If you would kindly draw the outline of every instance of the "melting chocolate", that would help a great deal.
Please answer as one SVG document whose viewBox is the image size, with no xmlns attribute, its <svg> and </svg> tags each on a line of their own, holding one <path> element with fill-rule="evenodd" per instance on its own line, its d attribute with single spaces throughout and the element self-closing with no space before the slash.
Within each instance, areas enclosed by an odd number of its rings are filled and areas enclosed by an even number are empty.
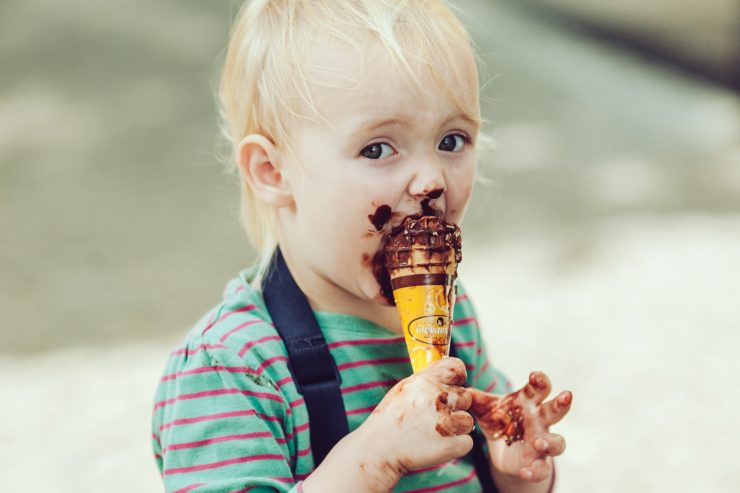
<svg viewBox="0 0 740 493">
<path fill-rule="evenodd" d="M 435 216 L 439 214 L 434 208 L 429 205 L 430 200 L 433 200 L 429 198 L 422 200 L 421 204 L 422 210 L 421 216 Z"/>
<path fill-rule="evenodd" d="M 391 256 L 386 259 L 386 267 L 395 268 L 407 266 L 410 258 L 413 245 L 424 246 L 430 259 L 433 253 L 439 254 L 454 249 L 455 262 L 459 264 L 462 260 L 461 245 L 461 233 L 459 228 L 455 225 L 435 216 L 424 216 L 416 214 L 405 218 L 401 224 L 392 230 L 388 242 L 384 248 L 385 252 L 392 252 Z"/>
<path fill-rule="evenodd" d="M 385 265 L 386 262 L 384 249 L 381 248 L 374 257 L 372 263 L 372 272 L 380 287 L 380 293 L 390 305 L 395 306 L 395 302 L 391 285 L 390 275 Z"/>
<path fill-rule="evenodd" d="M 437 189 L 430 191 L 426 196 L 430 199 L 436 199 L 440 197 L 444 192 L 446 190 L 442 189 Z"/>
<path fill-rule="evenodd" d="M 390 219 L 392 214 L 392 210 L 390 206 L 386 205 L 380 205 L 376 210 L 374 214 L 368 215 L 368 218 L 373 225 L 377 231 L 381 231 L 384 226 Z"/>
</svg>

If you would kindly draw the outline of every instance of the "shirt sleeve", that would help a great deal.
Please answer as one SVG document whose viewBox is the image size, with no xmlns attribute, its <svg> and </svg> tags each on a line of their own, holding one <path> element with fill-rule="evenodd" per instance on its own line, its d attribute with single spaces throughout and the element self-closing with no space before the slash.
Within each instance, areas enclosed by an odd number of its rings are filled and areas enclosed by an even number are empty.
<svg viewBox="0 0 740 493">
<path fill-rule="evenodd" d="M 154 411 L 152 437 L 159 467 L 168 493 L 233 493 L 249 491 L 255 493 L 296 493 L 300 491 L 293 474 L 291 455 L 293 444 L 291 406 L 272 381 L 257 369 L 251 368 L 237 355 L 225 347 L 209 348 L 207 344 L 201 344 L 194 351 L 172 357 L 159 386 Z"/>
</svg>

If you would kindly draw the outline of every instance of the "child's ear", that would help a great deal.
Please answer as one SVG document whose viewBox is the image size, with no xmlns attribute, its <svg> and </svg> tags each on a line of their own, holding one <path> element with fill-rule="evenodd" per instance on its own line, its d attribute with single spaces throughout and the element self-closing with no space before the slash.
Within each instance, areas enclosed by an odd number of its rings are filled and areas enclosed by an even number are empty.
<svg viewBox="0 0 740 493">
<path fill-rule="evenodd" d="M 241 141 L 239 148 L 239 165 L 242 177 L 250 187 L 259 200 L 276 207 L 284 207 L 293 204 L 293 197 L 286 177 L 281 171 L 280 154 L 271 140 L 261 134 L 250 134 Z"/>
</svg>

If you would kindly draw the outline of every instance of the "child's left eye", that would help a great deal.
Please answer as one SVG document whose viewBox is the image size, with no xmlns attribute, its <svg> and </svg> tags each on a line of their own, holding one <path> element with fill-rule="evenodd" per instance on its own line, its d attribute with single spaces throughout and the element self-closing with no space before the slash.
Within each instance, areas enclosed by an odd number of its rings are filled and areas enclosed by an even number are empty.
<svg viewBox="0 0 740 493">
<path fill-rule="evenodd" d="M 450 152 L 461 152 L 466 144 L 469 143 L 469 139 L 465 136 L 461 134 L 451 134 L 444 137 L 440 143 L 438 149 L 443 151 Z"/>
</svg>

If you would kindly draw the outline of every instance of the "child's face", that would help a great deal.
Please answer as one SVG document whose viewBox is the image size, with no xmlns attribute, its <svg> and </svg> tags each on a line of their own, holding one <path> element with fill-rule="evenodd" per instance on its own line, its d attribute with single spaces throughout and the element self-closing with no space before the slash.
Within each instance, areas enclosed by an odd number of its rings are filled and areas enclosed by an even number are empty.
<svg viewBox="0 0 740 493">
<path fill-rule="evenodd" d="M 344 291 L 359 301 L 373 301 L 386 304 L 372 270 L 372 259 L 382 246 L 384 236 L 406 216 L 432 209 L 447 221 L 459 224 L 471 195 L 476 168 L 475 141 L 480 127 L 476 95 L 473 113 L 460 110 L 442 90 L 436 91 L 430 76 L 429 93 L 420 98 L 392 68 L 387 55 L 379 50 L 369 50 L 362 66 L 352 52 L 325 54 L 332 62 L 320 61 L 331 70 L 322 72 L 312 89 L 316 105 L 325 120 L 320 122 L 301 119 L 291 127 L 293 156 L 284 155 L 285 172 L 296 206 L 281 211 L 281 234 L 295 256 L 327 284 Z M 460 94 L 475 95 L 478 89 L 475 72 L 471 70 L 467 86 L 457 88 Z"/>
</svg>

